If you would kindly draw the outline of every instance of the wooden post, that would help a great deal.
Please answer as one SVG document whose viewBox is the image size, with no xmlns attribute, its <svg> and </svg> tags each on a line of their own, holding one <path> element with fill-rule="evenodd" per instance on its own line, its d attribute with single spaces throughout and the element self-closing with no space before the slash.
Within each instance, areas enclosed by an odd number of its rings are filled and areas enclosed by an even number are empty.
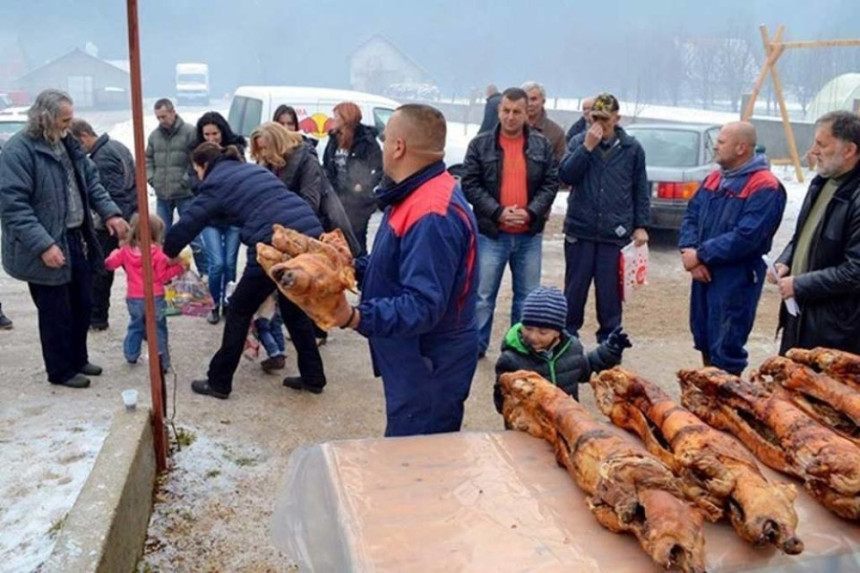
<svg viewBox="0 0 860 573">
<path fill-rule="evenodd" d="M 770 72 L 774 85 L 774 89 L 780 109 L 784 129 L 790 155 L 795 168 L 796 175 L 798 183 L 804 181 L 802 166 L 800 160 L 794 135 L 784 98 L 781 79 L 775 61 L 770 67 Z M 773 48 L 766 29 L 763 25 L 760 29 L 762 37 L 763 44 L 766 51 L 773 49 L 781 54 L 782 47 Z M 780 26 L 780 30 L 784 27 Z"/>
<path fill-rule="evenodd" d="M 746 107 L 742 115 L 742 121 L 748 121 L 754 113 L 754 109 L 757 98 L 766 80 L 768 73 L 782 54 L 783 50 L 773 48 L 773 44 L 771 43 L 765 46 L 766 59 L 755 83 Z M 774 41 L 780 41 L 785 27 L 781 25 L 778 29 L 774 37 Z M 767 31 L 766 26 L 762 25 L 760 31 L 763 37 L 767 37 Z"/>
<path fill-rule="evenodd" d="M 162 393 L 162 377 L 159 357 L 154 298 L 148 199 L 145 165 L 145 151 L 143 139 L 143 119 L 137 0 L 127 0 L 127 11 L 133 130 L 136 165 L 136 176 L 138 211 L 140 222 L 140 246 L 144 275 L 145 320 L 149 358 L 149 365 L 152 407 L 154 445 L 157 471 L 162 473 L 167 467 L 167 440 L 164 422 L 164 411 L 165 405 Z"/>
</svg>

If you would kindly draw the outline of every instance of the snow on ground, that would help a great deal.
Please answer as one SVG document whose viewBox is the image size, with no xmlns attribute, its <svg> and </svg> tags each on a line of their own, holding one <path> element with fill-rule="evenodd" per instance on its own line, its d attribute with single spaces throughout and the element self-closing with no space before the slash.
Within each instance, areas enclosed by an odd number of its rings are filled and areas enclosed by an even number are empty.
<svg viewBox="0 0 860 573">
<path fill-rule="evenodd" d="M 3 455 L 3 469 L 0 478 L 0 572 L 16 572 L 33 571 L 50 555 L 63 520 L 73 505 L 90 472 L 107 432 L 107 425 L 103 422 L 74 420 L 54 420 L 33 408 L 23 405 L 4 411 L 0 433 Z"/>
</svg>

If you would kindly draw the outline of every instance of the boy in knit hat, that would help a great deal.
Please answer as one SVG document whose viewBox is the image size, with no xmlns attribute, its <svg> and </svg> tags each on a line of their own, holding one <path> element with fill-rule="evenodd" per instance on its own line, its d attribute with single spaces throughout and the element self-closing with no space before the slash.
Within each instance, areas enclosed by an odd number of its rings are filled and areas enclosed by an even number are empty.
<svg viewBox="0 0 860 573">
<path fill-rule="evenodd" d="M 627 335 L 619 327 L 608 336 L 606 341 L 586 354 L 578 338 L 566 332 L 567 302 L 562 292 L 554 287 L 539 286 L 526 297 L 522 308 L 521 321 L 509 330 L 502 344 L 502 352 L 495 366 L 497 378 L 503 373 L 524 370 L 535 372 L 562 389 L 574 398 L 578 400 L 578 383 L 587 382 L 593 372 L 598 372 L 620 364 L 623 350 L 632 346 Z M 494 400 L 497 410 L 501 413 L 502 398 L 498 381 L 494 387 Z"/>
</svg>

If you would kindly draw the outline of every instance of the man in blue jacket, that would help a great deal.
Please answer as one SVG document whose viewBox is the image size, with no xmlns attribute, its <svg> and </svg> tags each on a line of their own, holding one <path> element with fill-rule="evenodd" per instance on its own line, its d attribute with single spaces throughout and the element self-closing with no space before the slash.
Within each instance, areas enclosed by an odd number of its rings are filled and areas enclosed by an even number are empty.
<svg viewBox="0 0 860 573">
<path fill-rule="evenodd" d="M 780 223 L 786 202 L 786 194 L 782 185 L 771 172 L 765 155 L 755 155 L 756 133 L 754 126 L 747 122 L 734 122 L 723 126 L 714 147 L 714 158 L 720 169 L 710 174 L 688 204 L 681 228 L 679 242 L 684 267 L 693 278 L 690 305 L 690 324 L 696 349 L 702 353 L 704 364 L 715 366 L 739 376 L 747 365 L 746 343 L 753 325 L 766 271 L 762 256 L 770 250 L 773 237 Z"/>
<path fill-rule="evenodd" d="M 565 294 L 568 301 L 568 331 L 577 337 L 583 324 L 585 306 L 591 281 L 595 283 L 597 318 L 600 326 L 596 334 L 599 343 L 604 341 L 612 331 L 621 325 L 622 311 L 619 283 L 619 266 L 620 250 L 632 239 L 637 245 L 648 242 L 647 228 L 650 217 L 650 189 L 647 179 L 644 149 L 619 126 L 619 103 L 613 95 L 604 93 L 594 98 L 591 111 L 592 123 L 588 130 L 573 137 L 559 170 L 560 179 L 571 186 L 565 223 Z"/>
<path fill-rule="evenodd" d="M 118 208 L 100 182 L 97 170 L 76 140 L 67 133 L 73 117 L 73 102 L 69 95 L 59 90 L 49 89 L 40 93 L 29 110 L 27 127 L 10 140 L 0 156 L 0 218 L 2 222 L 2 261 L 4 270 L 12 277 L 26 282 L 38 311 L 40 340 L 49 383 L 83 389 L 91 385 L 88 377 L 101 374 L 102 368 L 88 362 L 87 337 L 92 311 L 92 271 L 103 264 L 103 256 L 94 232 L 91 209 L 95 210 L 111 234 L 123 238 L 129 229 Z"/>
<path fill-rule="evenodd" d="M 475 220 L 456 180 L 447 173 L 443 160 L 446 135 L 445 117 L 436 109 L 426 105 L 410 104 L 399 107 L 387 124 L 383 149 L 384 180 L 376 195 L 385 210 L 370 256 L 357 261 L 362 293 L 361 304 L 353 309 L 344 299 L 335 316 L 340 325 L 354 329 L 369 339 L 375 374 L 382 376 L 386 400 L 387 437 L 458 431 L 462 424 L 463 408 L 477 363 L 476 290 L 477 249 Z"/>
</svg>

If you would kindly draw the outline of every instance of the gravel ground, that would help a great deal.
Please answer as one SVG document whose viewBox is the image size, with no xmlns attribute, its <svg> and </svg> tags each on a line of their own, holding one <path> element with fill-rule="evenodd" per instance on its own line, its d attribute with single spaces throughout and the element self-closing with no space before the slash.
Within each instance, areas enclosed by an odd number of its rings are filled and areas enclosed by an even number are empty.
<svg viewBox="0 0 860 573">
<path fill-rule="evenodd" d="M 193 395 L 188 382 L 204 374 L 210 357 L 219 344 L 221 326 L 209 326 L 202 318 L 170 317 L 170 342 L 176 375 L 175 421 L 187 445 L 173 456 L 174 470 L 163 476 L 140 571 L 292 571 L 291 559 L 272 546 L 268 523 L 291 453 L 297 446 L 341 439 L 381 436 L 384 428 L 384 407 L 381 382 L 373 378 L 366 341 L 354 332 L 334 331 L 321 351 L 327 368 L 328 386 L 320 397 L 283 388 L 280 376 L 265 375 L 256 361 L 243 360 L 235 377 L 234 393 L 225 401 Z M 4 310 L 15 322 L 14 330 L 0 333 L 0 389 L 4 394 L 0 423 L 26 433 L 36 424 L 49 432 L 80 425 L 106 427 L 112 414 L 121 407 L 120 390 L 137 387 L 148 403 L 148 370 L 144 361 L 135 367 L 124 364 L 121 349 L 126 314 L 123 303 L 124 279 L 119 272 L 114 289 L 110 330 L 90 334 L 91 360 L 104 366 L 106 371 L 89 390 L 71 390 L 47 385 L 41 360 L 35 311 L 24 285 L 0 273 L 0 298 Z M 675 370 L 700 364 L 688 331 L 688 279 L 680 268 L 672 234 L 658 234 L 652 240 L 650 281 L 625 307 L 625 326 L 635 345 L 625 353 L 624 365 L 676 392 Z M 498 353 L 493 349 L 479 364 L 466 407 L 464 430 L 494 430 L 502 427 L 491 401 L 494 361 Z M 753 365 L 776 351 L 775 333 L 778 299 L 774 287 L 767 286 L 749 346 Z M 554 216 L 545 235 L 543 283 L 561 286 L 564 275 L 560 217 Z M 501 289 L 492 347 L 496 350 L 508 320 L 510 289 L 507 277 Z M 27 455 L 18 453 L 17 464 L 45 464 L 47 454 L 35 445 Z M 587 348 L 595 343 L 592 305 L 582 335 Z M 582 401 L 596 413 L 591 392 L 582 391 Z M 294 354 L 288 349 L 287 374 L 295 374 Z M 781 231 L 777 249 L 783 244 L 788 231 Z M 0 440 L 4 453 L 10 440 Z"/>
</svg>

